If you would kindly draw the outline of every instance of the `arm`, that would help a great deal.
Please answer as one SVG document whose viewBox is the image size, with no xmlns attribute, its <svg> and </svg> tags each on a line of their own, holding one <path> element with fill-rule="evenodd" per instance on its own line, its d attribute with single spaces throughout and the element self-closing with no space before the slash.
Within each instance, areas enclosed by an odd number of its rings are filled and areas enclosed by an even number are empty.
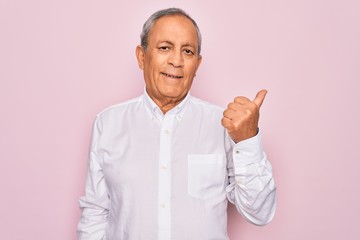
<svg viewBox="0 0 360 240">
<path fill-rule="evenodd" d="M 79 200 L 82 211 L 81 219 L 80 219 L 77 230 L 77 235 L 79 240 L 99 240 L 103 239 L 109 210 L 110 201 L 107 192 L 107 190 L 103 173 L 99 160 L 97 149 L 97 145 L 100 134 L 100 129 L 98 119 L 97 119 L 94 125 L 91 147 L 89 165 L 86 182 L 85 195 Z"/>
<path fill-rule="evenodd" d="M 276 189 L 273 177 L 272 176 L 272 169 L 261 146 L 261 136 L 259 132 L 255 137 L 246 140 L 238 143 L 233 146 L 228 153 L 228 165 L 229 183 L 230 183 L 226 189 L 228 200 L 235 205 L 239 213 L 247 220 L 257 225 L 264 225 L 270 222 L 275 214 L 276 202 Z"/>
<path fill-rule="evenodd" d="M 272 169 L 270 164 L 267 160 L 266 156 L 262 149 L 261 138 L 258 128 L 259 115 L 259 111 L 267 92 L 266 90 L 260 90 L 253 101 L 243 97 L 236 97 L 233 102 L 229 104 L 223 115 L 222 124 L 229 135 L 229 139 L 233 146 L 228 152 L 228 171 L 230 184 L 227 188 L 228 196 L 229 201 L 235 204 L 239 213 L 243 215 L 248 220 L 257 225 L 263 225 L 269 222 L 273 217 L 275 212 L 276 198 L 276 189 L 272 175 Z"/>
</svg>

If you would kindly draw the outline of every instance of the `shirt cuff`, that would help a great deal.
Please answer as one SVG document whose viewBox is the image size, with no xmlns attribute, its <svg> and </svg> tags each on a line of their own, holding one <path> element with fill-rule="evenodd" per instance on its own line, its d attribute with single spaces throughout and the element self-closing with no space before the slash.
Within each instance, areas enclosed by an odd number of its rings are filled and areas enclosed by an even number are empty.
<svg viewBox="0 0 360 240">
<path fill-rule="evenodd" d="M 256 136 L 253 137 L 242 141 L 234 145 L 233 150 L 233 154 L 234 167 L 236 168 L 240 167 L 244 167 L 249 164 L 255 163 L 260 161 L 264 158 L 264 154 L 262 146 L 261 134 L 259 130 Z"/>
</svg>

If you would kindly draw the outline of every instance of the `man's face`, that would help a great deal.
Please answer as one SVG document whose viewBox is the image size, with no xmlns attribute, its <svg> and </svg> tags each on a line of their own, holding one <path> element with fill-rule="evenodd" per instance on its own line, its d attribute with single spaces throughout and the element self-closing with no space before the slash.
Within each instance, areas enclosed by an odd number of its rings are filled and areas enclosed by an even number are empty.
<svg viewBox="0 0 360 240">
<path fill-rule="evenodd" d="M 139 66 L 143 71 L 146 84 L 146 90 L 150 97 L 158 104 L 160 108 L 165 105 L 171 103 L 177 103 L 183 99 L 189 91 L 197 69 L 201 62 L 201 57 L 198 53 L 198 39 L 196 30 L 191 21 L 183 16 L 174 15 L 163 17 L 157 20 L 149 34 L 148 41 L 148 46 L 146 52 L 139 45 L 136 50 Z"/>
</svg>

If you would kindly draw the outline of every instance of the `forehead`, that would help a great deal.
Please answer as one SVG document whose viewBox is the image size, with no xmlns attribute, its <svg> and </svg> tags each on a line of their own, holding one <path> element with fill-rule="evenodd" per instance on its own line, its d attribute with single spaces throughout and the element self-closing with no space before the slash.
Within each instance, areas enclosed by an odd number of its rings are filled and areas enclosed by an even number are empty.
<svg viewBox="0 0 360 240">
<path fill-rule="evenodd" d="M 156 21 L 149 34 L 149 42 L 156 42 L 164 40 L 168 40 L 176 42 L 185 41 L 190 43 L 197 44 L 198 38 L 196 29 L 191 20 L 181 15 L 171 15 L 162 17 Z"/>
</svg>

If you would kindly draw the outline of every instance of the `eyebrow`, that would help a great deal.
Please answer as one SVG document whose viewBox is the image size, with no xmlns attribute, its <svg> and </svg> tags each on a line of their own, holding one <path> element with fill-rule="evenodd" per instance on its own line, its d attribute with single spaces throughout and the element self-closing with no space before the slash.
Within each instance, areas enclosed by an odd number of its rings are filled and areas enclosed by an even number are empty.
<svg viewBox="0 0 360 240">
<path fill-rule="evenodd" d="M 171 42 L 166 40 L 164 41 L 159 41 L 155 44 L 157 45 L 162 43 L 166 43 L 170 45 L 175 45 Z"/>
<path fill-rule="evenodd" d="M 160 41 L 155 44 L 157 45 L 162 43 L 166 43 L 170 45 L 174 46 L 174 43 L 170 42 L 172 41 L 165 40 L 164 41 Z M 197 48 L 193 45 L 189 43 L 184 43 L 186 44 L 181 45 L 181 47 L 191 47 L 195 49 Z"/>
</svg>

